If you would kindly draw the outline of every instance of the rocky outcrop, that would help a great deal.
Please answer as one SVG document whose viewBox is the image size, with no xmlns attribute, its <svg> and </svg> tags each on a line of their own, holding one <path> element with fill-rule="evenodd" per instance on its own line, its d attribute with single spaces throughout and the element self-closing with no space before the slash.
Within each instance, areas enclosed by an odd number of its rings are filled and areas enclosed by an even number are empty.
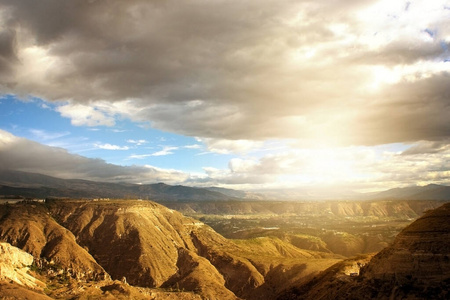
<svg viewBox="0 0 450 300">
<path fill-rule="evenodd" d="M 450 204 L 447 204 L 438 209 L 430 211 L 407 227 L 397 236 L 393 244 L 382 251 L 374 257 L 368 266 L 364 270 L 365 277 L 373 279 L 392 280 L 400 284 L 440 282 L 450 279 Z"/>
<path fill-rule="evenodd" d="M 227 247 L 220 247 L 226 244 L 230 244 L 227 240 L 220 236 L 216 236 L 210 232 L 203 232 L 203 234 L 193 231 L 191 235 L 199 254 L 209 260 L 219 271 L 225 277 L 225 286 L 239 296 L 243 296 L 245 293 L 253 290 L 264 283 L 264 277 L 249 260 L 234 254 L 239 250 L 233 245 L 228 245 Z M 210 243 L 213 239 L 216 243 Z M 224 248 L 228 250 L 224 252 Z"/>
<path fill-rule="evenodd" d="M 63 270 L 76 278 L 84 280 L 101 279 L 107 277 L 106 272 L 84 248 L 77 244 L 75 237 L 70 231 L 63 227 L 54 220 L 44 206 L 39 204 L 18 204 L 14 205 L 0 205 L 0 240 L 7 242 L 31 254 L 34 257 L 36 265 L 41 266 L 52 265 L 53 269 L 58 268 Z"/>
<path fill-rule="evenodd" d="M 345 262 L 339 263 L 323 272 L 318 276 L 307 283 L 292 289 L 282 295 L 278 299 L 450 299 L 450 202 L 434 210 L 430 211 L 407 227 L 396 237 L 394 243 L 377 254 L 367 264 L 363 263 L 359 273 L 351 271 L 361 262 L 349 264 Z"/>
<path fill-rule="evenodd" d="M 236 300 L 237 298 L 234 293 L 225 287 L 225 280 L 215 267 L 205 258 L 183 248 L 179 248 L 177 265 L 178 269 L 177 273 L 172 276 L 162 287 L 170 287 L 179 290 L 184 290 L 197 291 L 205 297 L 211 299 Z"/>
<path fill-rule="evenodd" d="M 13 246 L 8 243 L 0 243 L 0 281 L 11 281 L 29 288 L 36 289 L 41 289 L 46 285 L 39 280 L 28 274 L 29 266 L 32 265 L 34 259 L 32 255 L 18 248 Z"/>
</svg>

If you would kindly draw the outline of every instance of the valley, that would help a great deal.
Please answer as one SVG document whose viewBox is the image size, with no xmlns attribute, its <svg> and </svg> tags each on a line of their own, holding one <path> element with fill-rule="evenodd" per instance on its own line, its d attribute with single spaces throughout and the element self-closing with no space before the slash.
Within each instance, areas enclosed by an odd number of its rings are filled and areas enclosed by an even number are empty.
<svg viewBox="0 0 450 300">
<path fill-rule="evenodd" d="M 0 293 L 2 297 L 33 299 L 242 299 L 250 300 L 295 299 L 313 299 L 315 291 L 325 285 L 353 281 L 364 275 L 366 266 L 371 264 L 372 259 L 396 243 L 398 236 L 427 213 L 446 207 L 448 187 L 432 185 L 407 189 L 396 189 L 356 199 L 342 200 L 320 200 L 280 201 L 247 199 L 248 194 L 226 189 L 207 189 L 153 184 L 144 186 L 60 179 L 39 174 L 20 172 L 4 172 L 0 180 L 0 239 L 2 255 L 0 262 Z M 448 253 L 434 263 L 444 266 Z M 329 299 L 331 294 L 323 294 L 324 299 Z M 341 296 L 342 290 L 332 290 Z"/>
<path fill-rule="evenodd" d="M 44 203 L 30 201 L 0 206 L 0 240 L 31 254 L 34 258 L 35 269 L 46 288 L 42 290 L 48 297 L 59 298 L 67 292 L 67 285 L 81 286 L 73 297 L 99 294 L 105 296 L 100 287 L 119 283 L 118 290 L 124 284 L 136 287 L 188 292 L 210 299 L 261 299 L 262 295 L 269 299 L 293 284 L 301 281 L 341 260 L 341 256 L 334 254 L 301 249 L 279 239 L 264 238 L 259 246 L 250 241 L 246 243 L 236 243 L 223 237 L 202 222 L 182 215 L 175 211 L 150 201 L 111 200 L 107 201 L 61 200 L 49 200 Z M 99 282 L 96 289 L 89 291 L 89 282 Z M 286 277 L 284 273 L 296 275 Z"/>
<path fill-rule="evenodd" d="M 9 253 L 17 251 L 31 256 L 33 263 L 22 263 L 20 273 L 2 271 L 0 294 L 12 297 L 18 293 L 30 293 L 29 299 L 129 299 L 275 299 L 288 295 L 294 300 L 299 287 L 306 286 L 326 270 L 334 270 L 332 277 L 347 281 L 371 260 L 373 255 L 392 244 L 397 234 L 426 211 L 442 206 L 444 201 L 389 201 L 355 202 L 326 201 L 320 202 L 206 202 L 163 203 L 169 207 L 146 200 L 48 200 L 0 204 L 0 240 Z M 12 259 L 0 263 L 3 270 L 14 263 L 18 254 L 9 255 Z M 22 282 L 35 283 L 26 285 Z"/>
<path fill-rule="evenodd" d="M 166 206 L 177 210 L 188 216 L 198 219 L 212 227 L 215 231 L 230 239 L 241 240 L 265 237 L 277 238 L 301 248 L 338 254 L 348 257 L 361 254 L 378 252 L 390 244 L 399 232 L 426 211 L 436 208 L 445 203 L 445 201 L 434 201 L 380 200 L 375 201 L 311 201 L 285 202 L 281 201 L 215 202 L 187 202 L 181 203 L 161 202 Z"/>
</svg>

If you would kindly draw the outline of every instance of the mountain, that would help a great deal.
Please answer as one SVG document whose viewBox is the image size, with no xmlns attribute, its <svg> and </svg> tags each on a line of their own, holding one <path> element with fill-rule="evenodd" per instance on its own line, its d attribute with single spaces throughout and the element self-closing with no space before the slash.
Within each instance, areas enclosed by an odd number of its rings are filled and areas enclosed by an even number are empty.
<svg viewBox="0 0 450 300">
<path fill-rule="evenodd" d="M 0 195 L 19 195 L 27 197 L 36 197 L 40 198 L 55 197 L 82 198 L 93 198 L 150 199 L 156 201 L 187 201 L 198 200 L 202 201 L 207 200 L 219 201 L 237 199 L 219 192 L 204 189 L 184 186 L 179 185 L 175 186 L 167 185 L 163 183 L 149 184 L 142 185 L 125 183 L 114 183 L 98 182 L 76 179 L 62 179 L 40 174 L 16 171 L 4 170 L 0 170 Z"/>
<path fill-rule="evenodd" d="M 367 195 L 366 199 L 380 199 L 403 200 L 407 199 L 410 200 L 450 200 L 450 186 L 446 186 L 433 184 L 431 184 L 424 186 L 415 186 L 402 188 L 398 188 L 390 189 L 385 191 Z"/>
<path fill-rule="evenodd" d="M 265 200 L 270 199 L 268 196 L 263 193 L 259 193 L 244 191 L 225 188 L 215 187 L 208 187 L 204 189 L 206 189 L 210 191 L 217 192 L 228 196 L 231 197 L 239 199 L 256 200 Z"/>
<path fill-rule="evenodd" d="M 418 186 L 403 188 L 396 188 L 381 192 L 364 194 L 356 193 L 349 191 L 331 191 L 334 198 L 330 199 L 330 193 L 329 189 L 303 190 L 278 190 L 255 192 L 243 191 L 216 187 L 200 188 L 190 187 L 179 185 L 173 186 L 162 183 L 150 184 L 141 184 L 97 182 L 78 179 L 62 179 L 40 174 L 7 170 L 0 170 L 0 195 L 7 196 L 19 195 L 26 197 L 36 197 L 40 198 L 55 197 L 81 198 L 148 199 L 155 201 L 184 202 L 196 201 L 255 200 L 265 201 L 269 200 L 298 201 L 328 200 L 450 200 L 450 187 L 446 186 L 433 184 L 425 186 Z"/>
<path fill-rule="evenodd" d="M 407 227 L 397 236 L 393 244 L 387 247 L 377 254 L 370 260 L 366 257 L 350 259 L 339 263 L 326 270 L 308 282 L 283 294 L 278 299 L 401 299 L 450 299 L 450 202 L 436 209 L 430 211 Z"/>
<path fill-rule="evenodd" d="M 194 299 L 198 296 L 211 299 L 271 299 L 278 293 L 341 260 L 340 256 L 328 253 L 303 250 L 281 240 L 265 238 L 254 241 L 243 241 L 238 244 L 226 239 L 204 224 L 151 201 L 123 200 L 107 201 L 59 200 L 49 200 L 44 203 L 32 202 L 0 205 L 0 241 L 22 249 L 34 257 L 33 265 L 37 276 L 47 284 L 47 296 L 59 298 L 87 298 L 91 295 L 107 295 L 104 293 L 134 293 L 136 299 L 145 299 L 145 293 L 160 294 L 168 290 L 187 293 L 178 299 Z"/>
</svg>

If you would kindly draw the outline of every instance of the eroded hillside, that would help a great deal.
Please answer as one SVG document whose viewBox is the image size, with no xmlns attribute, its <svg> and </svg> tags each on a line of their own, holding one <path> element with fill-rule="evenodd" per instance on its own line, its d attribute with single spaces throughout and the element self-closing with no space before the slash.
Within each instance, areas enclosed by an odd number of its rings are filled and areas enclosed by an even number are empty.
<svg viewBox="0 0 450 300">
<path fill-rule="evenodd" d="M 450 299 L 450 204 L 445 204 L 440 208 L 430 211 L 407 227 L 396 237 L 394 243 L 377 254 L 366 264 L 367 260 L 361 259 L 352 259 L 341 262 L 328 269 L 307 283 L 299 286 L 283 294 L 279 299 L 414 299 Z M 354 272 L 355 276 L 344 276 L 344 270 L 350 265 L 361 264 L 360 274 Z"/>
<path fill-rule="evenodd" d="M 348 257 L 364 253 L 368 254 L 380 251 L 391 243 L 399 232 L 427 210 L 436 208 L 442 205 L 446 201 L 425 200 L 421 201 L 405 200 L 384 200 L 382 201 L 320 201 L 306 202 L 266 201 L 192 202 L 179 203 L 165 202 L 166 206 L 180 211 L 187 215 L 200 219 L 222 235 L 231 239 L 251 239 L 263 237 L 278 238 L 299 248 L 338 254 Z"/>
<path fill-rule="evenodd" d="M 310 276 L 341 260 L 338 256 L 328 253 L 303 250 L 278 239 L 267 239 L 255 242 L 237 244 L 224 238 L 205 224 L 155 203 L 147 201 L 54 201 L 45 203 L 20 203 L 0 206 L 0 240 L 20 248 L 33 255 L 36 266 L 43 281 L 57 283 L 58 289 L 45 290 L 52 297 L 67 297 L 64 287 L 69 284 L 81 286 L 80 292 L 69 297 L 83 297 L 85 293 L 100 296 L 113 291 L 119 294 L 129 285 L 130 292 L 144 297 L 148 291 L 135 291 L 133 287 L 158 288 L 189 292 L 182 297 L 205 297 L 211 299 L 270 299 L 287 288 L 300 283 Z M 95 288 L 85 286 L 93 280 L 101 283 Z"/>
</svg>

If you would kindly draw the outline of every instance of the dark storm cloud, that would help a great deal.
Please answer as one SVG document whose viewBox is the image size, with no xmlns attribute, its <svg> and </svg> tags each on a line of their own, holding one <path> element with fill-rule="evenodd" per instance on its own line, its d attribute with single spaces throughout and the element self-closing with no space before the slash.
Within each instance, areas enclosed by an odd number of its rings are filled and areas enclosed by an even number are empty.
<svg viewBox="0 0 450 300">
<path fill-rule="evenodd" d="M 434 141 L 422 141 L 412 146 L 406 150 L 401 153 L 401 155 L 405 156 L 421 154 L 432 154 L 441 153 L 449 150 L 450 146 L 450 143 L 447 139 L 446 141 L 432 142 Z"/>
<path fill-rule="evenodd" d="M 7 85 L 11 85 L 11 79 L 14 75 L 13 71 L 14 65 L 18 63 L 18 60 L 16 56 L 16 51 L 15 46 L 16 48 L 15 31 L 6 29 L 8 30 L 0 31 L 0 82 L 4 83 Z"/>
<path fill-rule="evenodd" d="M 422 62 L 430 64 L 445 60 L 446 30 L 450 22 L 444 12 L 431 17 L 423 26 L 407 27 L 416 24 L 413 13 L 421 10 L 415 1 L 400 11 L 408 22 L 390 18 L 387 11 L 377 10 L 371 15 L 358 16 L 359 11 L 369 7 L 377 1 L 333 1 L 325 3 L 314 1 L 205 1 L 118 1 L 0 0 L 3 31 L 0 35 L 0 82 L 3 92 L 41 97 L 50 101 L 60 100 L 69 101 L 65 111 L 78 104 L 95 107 L 97 114 L 103 112 L 109 116 L 125 116 L 136 121 L 149 122 L 153 127 L 192 136 L 223 139 L 244 139 L 287 138 L 310 139 L 321 135 L 323 139 L 338 136 L 343 144 L 373 144 L 414 140 L 440 139 L 448 136 L 448 126 L 441 120 L 450 117 L 444 103 L 448 102 L 448 91 L 442 86 L 448 75 L 434 72 L 413 80 L 390 83 L 372 96 L 365 88 L 372 80 L 372 67 L 382 65 L 388 68 Z M 414 109 L 415 105 L 425 107 L 421 113 Z M 128 108 L 116 104 L 127 100 Z M 426 28 L 433 28 L 433 35 L 427 34 Z M 387 129 L 397 127 L 394 133 Z"/>
<path fill-rule="evenodd" d="M 444 72 L 429 78 L 414 82 L 402 82 L 391 86 L 385 89 L 381 94 L 380 101 L 377 101 L 367 106 L 368 112 L 355 118 L 354 126 L 361 128 L 361 142 L 367 144 L 372 142 L 376 144 L 427 140 L 432 141 L 447 140 L 450 135 L 450 124 L 448 121 L 450 118 L 450 74 Z M 363 131 L 372 134 L 364 138 Z"/>
</svg>

